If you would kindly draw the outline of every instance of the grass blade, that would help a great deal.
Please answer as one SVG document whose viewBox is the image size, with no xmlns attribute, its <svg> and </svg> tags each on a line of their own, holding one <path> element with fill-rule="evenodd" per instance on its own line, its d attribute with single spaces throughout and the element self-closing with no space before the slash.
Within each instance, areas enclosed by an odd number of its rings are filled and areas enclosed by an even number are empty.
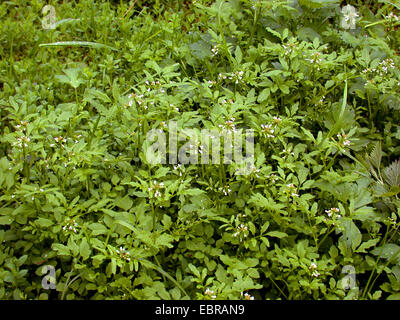
<svg viewBox="0 0 400 320">
<path fill-rule="evenodd" d="M 91 47 L 96 49 L 100 49 L 107 48 L 116 51 L 118 51 L 118 49 L 114 48 L 113 47 L 98 43 L 85 41 L 61 41 L 63 42 L 46 43 L 38 45 L 41 47 L 49 47 L 68 46 L 82 46 Z"/>
</svg>

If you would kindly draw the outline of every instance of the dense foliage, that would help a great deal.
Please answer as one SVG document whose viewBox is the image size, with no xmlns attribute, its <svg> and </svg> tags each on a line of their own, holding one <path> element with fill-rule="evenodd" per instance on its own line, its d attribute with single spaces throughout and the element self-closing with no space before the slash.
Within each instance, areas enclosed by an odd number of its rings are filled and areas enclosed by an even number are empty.
<svg viewBox="0 0 400 320">
<path fill-rule="evenodd" d="M 55 24 L 49 17 L 50 11 L 41 11 L 48 2 L 13 0 L 0 3 L 0 277 L 0 299 L 400 299 L 400 160 L 400 31 L 400 5 L 398 1 L 281 0 L 153 1 L 49 1 L 55 10 Z M 178 129 L 254 129 L 255 166 L 251 174 L 240 175 L 236 164 L 152 164 L 146 156 L 149 145 L 146 135 L 152 129 L 168 130 L 171 119 L 177 122 Z M 46 288 L 46 273 L 55 267 L 56 289 Z M 355 15 L 342 10 L 347 4 L 356 10 Z"/>
</svg>

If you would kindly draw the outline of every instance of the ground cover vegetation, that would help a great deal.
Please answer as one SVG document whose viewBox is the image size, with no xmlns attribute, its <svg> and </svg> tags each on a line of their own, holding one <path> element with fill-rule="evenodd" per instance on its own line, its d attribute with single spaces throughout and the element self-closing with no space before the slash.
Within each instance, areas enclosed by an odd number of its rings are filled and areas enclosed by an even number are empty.
<svg viewBox="0 0 400 320">
<path fill-rule="evenodd" d="M 400 59 L 400 3 L 394 0 L 364 1 L 317 0 L 263 1 L 240 0 L 154 1 L 13 1 L 1 2 L 0 8 L 0 299 L 400 299 L 400 143 Z M 237 132 L 241 129 L 254 130 L 254 166 L 249 174 L 238 174 L 238 163 L 152 163 L 146 155 L 151 145 L 147 133 L 155 129 L 168 133 L 171 120 L 181 129 L 211 129 Z M 201 154 L 202 145 L 190 145 L 196 154 Z"/>
</svg>

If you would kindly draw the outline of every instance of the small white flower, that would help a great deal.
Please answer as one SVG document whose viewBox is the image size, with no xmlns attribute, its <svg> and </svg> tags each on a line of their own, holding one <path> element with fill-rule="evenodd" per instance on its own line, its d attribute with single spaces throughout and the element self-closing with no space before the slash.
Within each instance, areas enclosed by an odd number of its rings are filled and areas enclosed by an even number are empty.
<svg viewBox="0 0 400 320">
<path fill-rule="evenodd" d="M 255 300 L 253 299 L 255 298 L 247 293 L 243 294 L 243 293 L 242 291 L 241 296 L 244 296 L 245 300 Z"/>
<path fill-rule="evenodd" d="M 267 138 L 272 138 L 276 137 L 274 135 L 274 129 L 273 129 L 271 124 L 261 124 L 261 128 L 265 134 L 266 134 Z"/>
<path fill-rule="evenodd" d="M 317 265 L 313 262 L 314 263 L 311 263 L 309 268 L 310 270 L 314 270 L 317 269 Z"/>
<path fill-rule="evenodd" d="M 212 53 L 215 57 L 218 53 L 218 51 L 219 49 L 217 45 L 215 45 L 211 50 Z"/>
<path fill-rule="evenodd" d="M 314 271 L 312 274 L 313 277 L 319 277 L 320 275 L 321 274 L 317 271 Z"/>
</svg>

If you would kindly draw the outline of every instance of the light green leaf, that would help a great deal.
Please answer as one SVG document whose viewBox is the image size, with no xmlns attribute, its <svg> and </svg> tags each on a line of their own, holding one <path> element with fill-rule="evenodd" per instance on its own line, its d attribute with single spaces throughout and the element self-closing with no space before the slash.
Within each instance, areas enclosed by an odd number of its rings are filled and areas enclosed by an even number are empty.
<svg viewBox="0 0 400 320">
<path fill-rule="evenodd" d="M 283 238 L 289 236 L 286 233 L 278 231 L 271 231 L 269 232 L 265 235 L 272 237 Z"/>
<path fill-rule="evenodd" d="M 81 242 L 79 250 L 81 255 L 83 259 L 84 260 L 88 259 L 91 253 L 91 250 L 89 245 L 86 239 L 87 238 L 83 238 L 82 242 Z"/>
<path fill-rule="evenodd" d="M 85 41 L 62 41 L 60 42 L 59 42 L 39 44 L 39 47 L 51 47 L 68 46 L 89 47 L 97 49 L 110 49 L 115 51 L 119 50 L 110 46 L 98 43 Z"/>
</svg>

